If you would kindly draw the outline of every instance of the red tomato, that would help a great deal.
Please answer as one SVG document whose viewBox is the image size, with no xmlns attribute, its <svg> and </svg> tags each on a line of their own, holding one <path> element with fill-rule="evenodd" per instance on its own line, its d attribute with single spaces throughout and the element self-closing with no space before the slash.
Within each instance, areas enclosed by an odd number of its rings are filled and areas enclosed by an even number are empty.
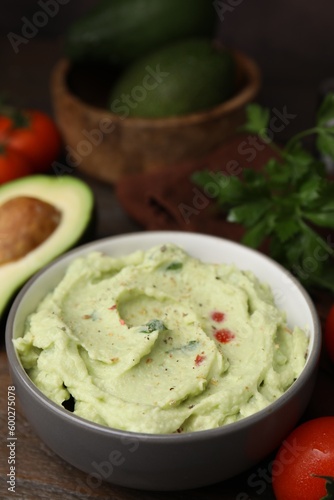
<svg viewBox="0 0 334 500">
<path fill-rule="evenodd" d="M 13 125 L 13 123 L 12 119 L 7 116 L 1 116 L 0 114 L 0 139 L 2 142 L 7 139 L 6 138 L 6 137 L 9 133 Z"/>
<path fill-rule="evenodd" d="M 321 417 L 306 422 L 295 429 L 282 444 L 275 458 L 272 468 L 272 475 L 273 487 L 277 500 L 320 500 L 326 496 L 326 479 L 314 476 L 321 476 L 334 477 L 334 417 Z"/>
<path fill-rule="evenodd" d="M 29 160 L 35 172 L 46 171 L 50 169 L 52 163 L 57 157 L 60 151 L 61 145 L 61 139 L 60 134 L 53 120 L 47 114 L 34 110 L 25 110 L 25 111 L 13 113 L 12 118 L 8 118 L 8 116 L 2 116 L 0 120 L 0 137 L 2 141 L 5 141 L 9 148 L 18 152 Z M 8 120 L 11 120 L 11 127 L 8 129 Z"/>
<path fill-rule="evenodd" d="M 15 151 L 5 147 L 2 145 L 0 148 L 0 184 L 10 181 L 17 178 L 32 174 L 32 169 L 30 163 L 26 158 Z"/>
<path fill-rule="evenodd" d="M 325 326 L 325 336 L 324 338 L 327 351 L 330 358 L 333 363 L 334 363 L 334 305 L 333 305 L 330 310 L 328 315 L 327 318 Z"/>
</svg>

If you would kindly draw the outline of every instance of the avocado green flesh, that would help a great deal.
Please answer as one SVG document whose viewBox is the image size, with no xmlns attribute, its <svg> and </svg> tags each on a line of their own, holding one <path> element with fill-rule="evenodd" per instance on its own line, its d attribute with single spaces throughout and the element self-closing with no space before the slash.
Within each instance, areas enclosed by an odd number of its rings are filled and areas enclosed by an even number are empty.
<svg viewBox="0 0 334 500">
<path fill-rule="evenodd" d="M 73 24 L 69 30 L 66 39 L 66 53 L 74 61 L 88 61 L 121 64 L 123 65 L 168 42 L 185 37 L 199 35 L 213 36 L 215 20 L 215 11 L 209 0 L 146 0 L 105 0 Z"/>
<path fill-rule="evenodd" d="M 56 207 L 62 214 L 61 222 L 55 230 L 43 243 L 20 259 L 0 266 L 0 280 L 1 284 L 0 299 L 0 317 L 1 319 L 7 306 L 14 293 L 28 278 L 53 259 L 73 246 L 82 236 L 92 218 L 93 206 L 93 196 L 89 187 L 81 180 L 71 177 L 51 177 L 39 175 L 22 178 L 4 185 L 0 187 L 0 206 L 8 200 L 20 196 L 29 196 L 37 198 L 49 203 Z"/>
<path fill-rule="evenodd" d="M 221 49 L 216 49 L 212 44 L 211 40 L 204 38 L 195 38 L 168 45 L 138 60 L 125 70 L 115 85 L 111 92 L 109 100 L 111 111 L 124 117 L 128 116 L 154 118 L 182 115 L 209 109 L 223 102 L 232 96 L 234 90 L 235 74 L 234 59 L 229 51 Z"/>
</svg>

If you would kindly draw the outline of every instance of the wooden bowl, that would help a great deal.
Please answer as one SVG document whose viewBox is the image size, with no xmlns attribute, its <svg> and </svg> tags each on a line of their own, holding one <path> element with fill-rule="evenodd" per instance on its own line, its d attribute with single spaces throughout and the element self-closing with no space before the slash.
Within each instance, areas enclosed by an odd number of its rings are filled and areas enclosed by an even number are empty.
<svg viewBox="0 0 334 500">
<path fill-rule="evenodd" d="M 255 62 L 242 53 L 234 51 L 237 69 L 237 92 L 231 99 L 209 110 L 182 116 L 157 119 L 125 117 L 111 113 L 107 109 L 108 94 L 115 76 L 109 68 L 94 66 L 73 66 L 68 59 L 62 59 L 56 64 L 51 77 L 51 93 L 56 121 L 63 136 L 67 163 L 72 167 L 77 167 L 89 175 L 114 184 L 123 176 L 133 173 L 154 171 L 167 168 L 177 163 L 198 159 L 221 145 L 235 133 L 237 128 L 243 123 L 245 115 L 245 105 L 254 99 L 259 90 L 261 81 L 259 68 Z"/>
</svg>

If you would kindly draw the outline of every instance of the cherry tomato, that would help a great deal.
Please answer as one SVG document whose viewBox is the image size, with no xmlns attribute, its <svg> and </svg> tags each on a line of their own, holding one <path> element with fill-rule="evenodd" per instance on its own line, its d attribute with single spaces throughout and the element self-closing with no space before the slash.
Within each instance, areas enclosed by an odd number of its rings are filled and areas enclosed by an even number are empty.
<svg viewBox="0 0 334 500">
<path fill-rule="evenodd" d="M 2 145 L 0 148 L 0 184 L 10 181 L 17 178 L 32 174 L 33 172 L 29 161 L 23 156 L 21 154 Z"/>
<path fill-rule="evenodd" d="M 326 497 L 326 484 L 330 488 L 334 488 L 334 417 L 321 417 L 306 422 L 297 427 L 287 438 L 283 443 L 278 451 L 272 466 L 272 475 L 273 487 L 277 500 L 320 500 Z"/>
<path fill-rule="evenodd" d="M 0 139 L 6 142 L 9 148 L 18 152 L 29 160 L 35 172 L 41 172 L 49 170 L 53 161 L 57 158 L 61 147 L 61 139 L 60 134 L 54 122 L 49 116 L 42 112 L 35 110 L 25 110 L 13 113 L 12 117 L 2 116 L 0 120 Z M 11 128 L 8 127 L 8 120 L 11 120 Z"/>
<path fill-rule="evenodd" d="M 331 360 L 334 364 L 334 305 L 333 305 L 330 310 L 326 320 L 325 329 L 325 337 L 324 337 L 326 349 Z"/>
</svg>

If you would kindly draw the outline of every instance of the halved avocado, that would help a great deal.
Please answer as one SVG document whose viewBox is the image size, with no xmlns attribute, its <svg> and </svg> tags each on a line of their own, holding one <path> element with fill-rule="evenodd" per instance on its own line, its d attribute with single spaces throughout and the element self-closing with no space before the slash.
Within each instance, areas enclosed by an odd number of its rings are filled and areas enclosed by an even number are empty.
<svg viewBox="0 0 334 500">
<path fill-rule="evenodd" d="M 94 196 L 88 185 L 79 179 L 71 176 L 54 177 L 43 175 L 37 175 L 22 178 L 5 184 L 0 187 L 0 223 L 2 211 L 2 227 L 0 227 L 0 273 L 0 319 L 2 319 L 10 300 L 21 285 L 37 271 L 55 258 L 69 249 L 82 240 L 92 222 L 94 209 Z"/>
</svg>

